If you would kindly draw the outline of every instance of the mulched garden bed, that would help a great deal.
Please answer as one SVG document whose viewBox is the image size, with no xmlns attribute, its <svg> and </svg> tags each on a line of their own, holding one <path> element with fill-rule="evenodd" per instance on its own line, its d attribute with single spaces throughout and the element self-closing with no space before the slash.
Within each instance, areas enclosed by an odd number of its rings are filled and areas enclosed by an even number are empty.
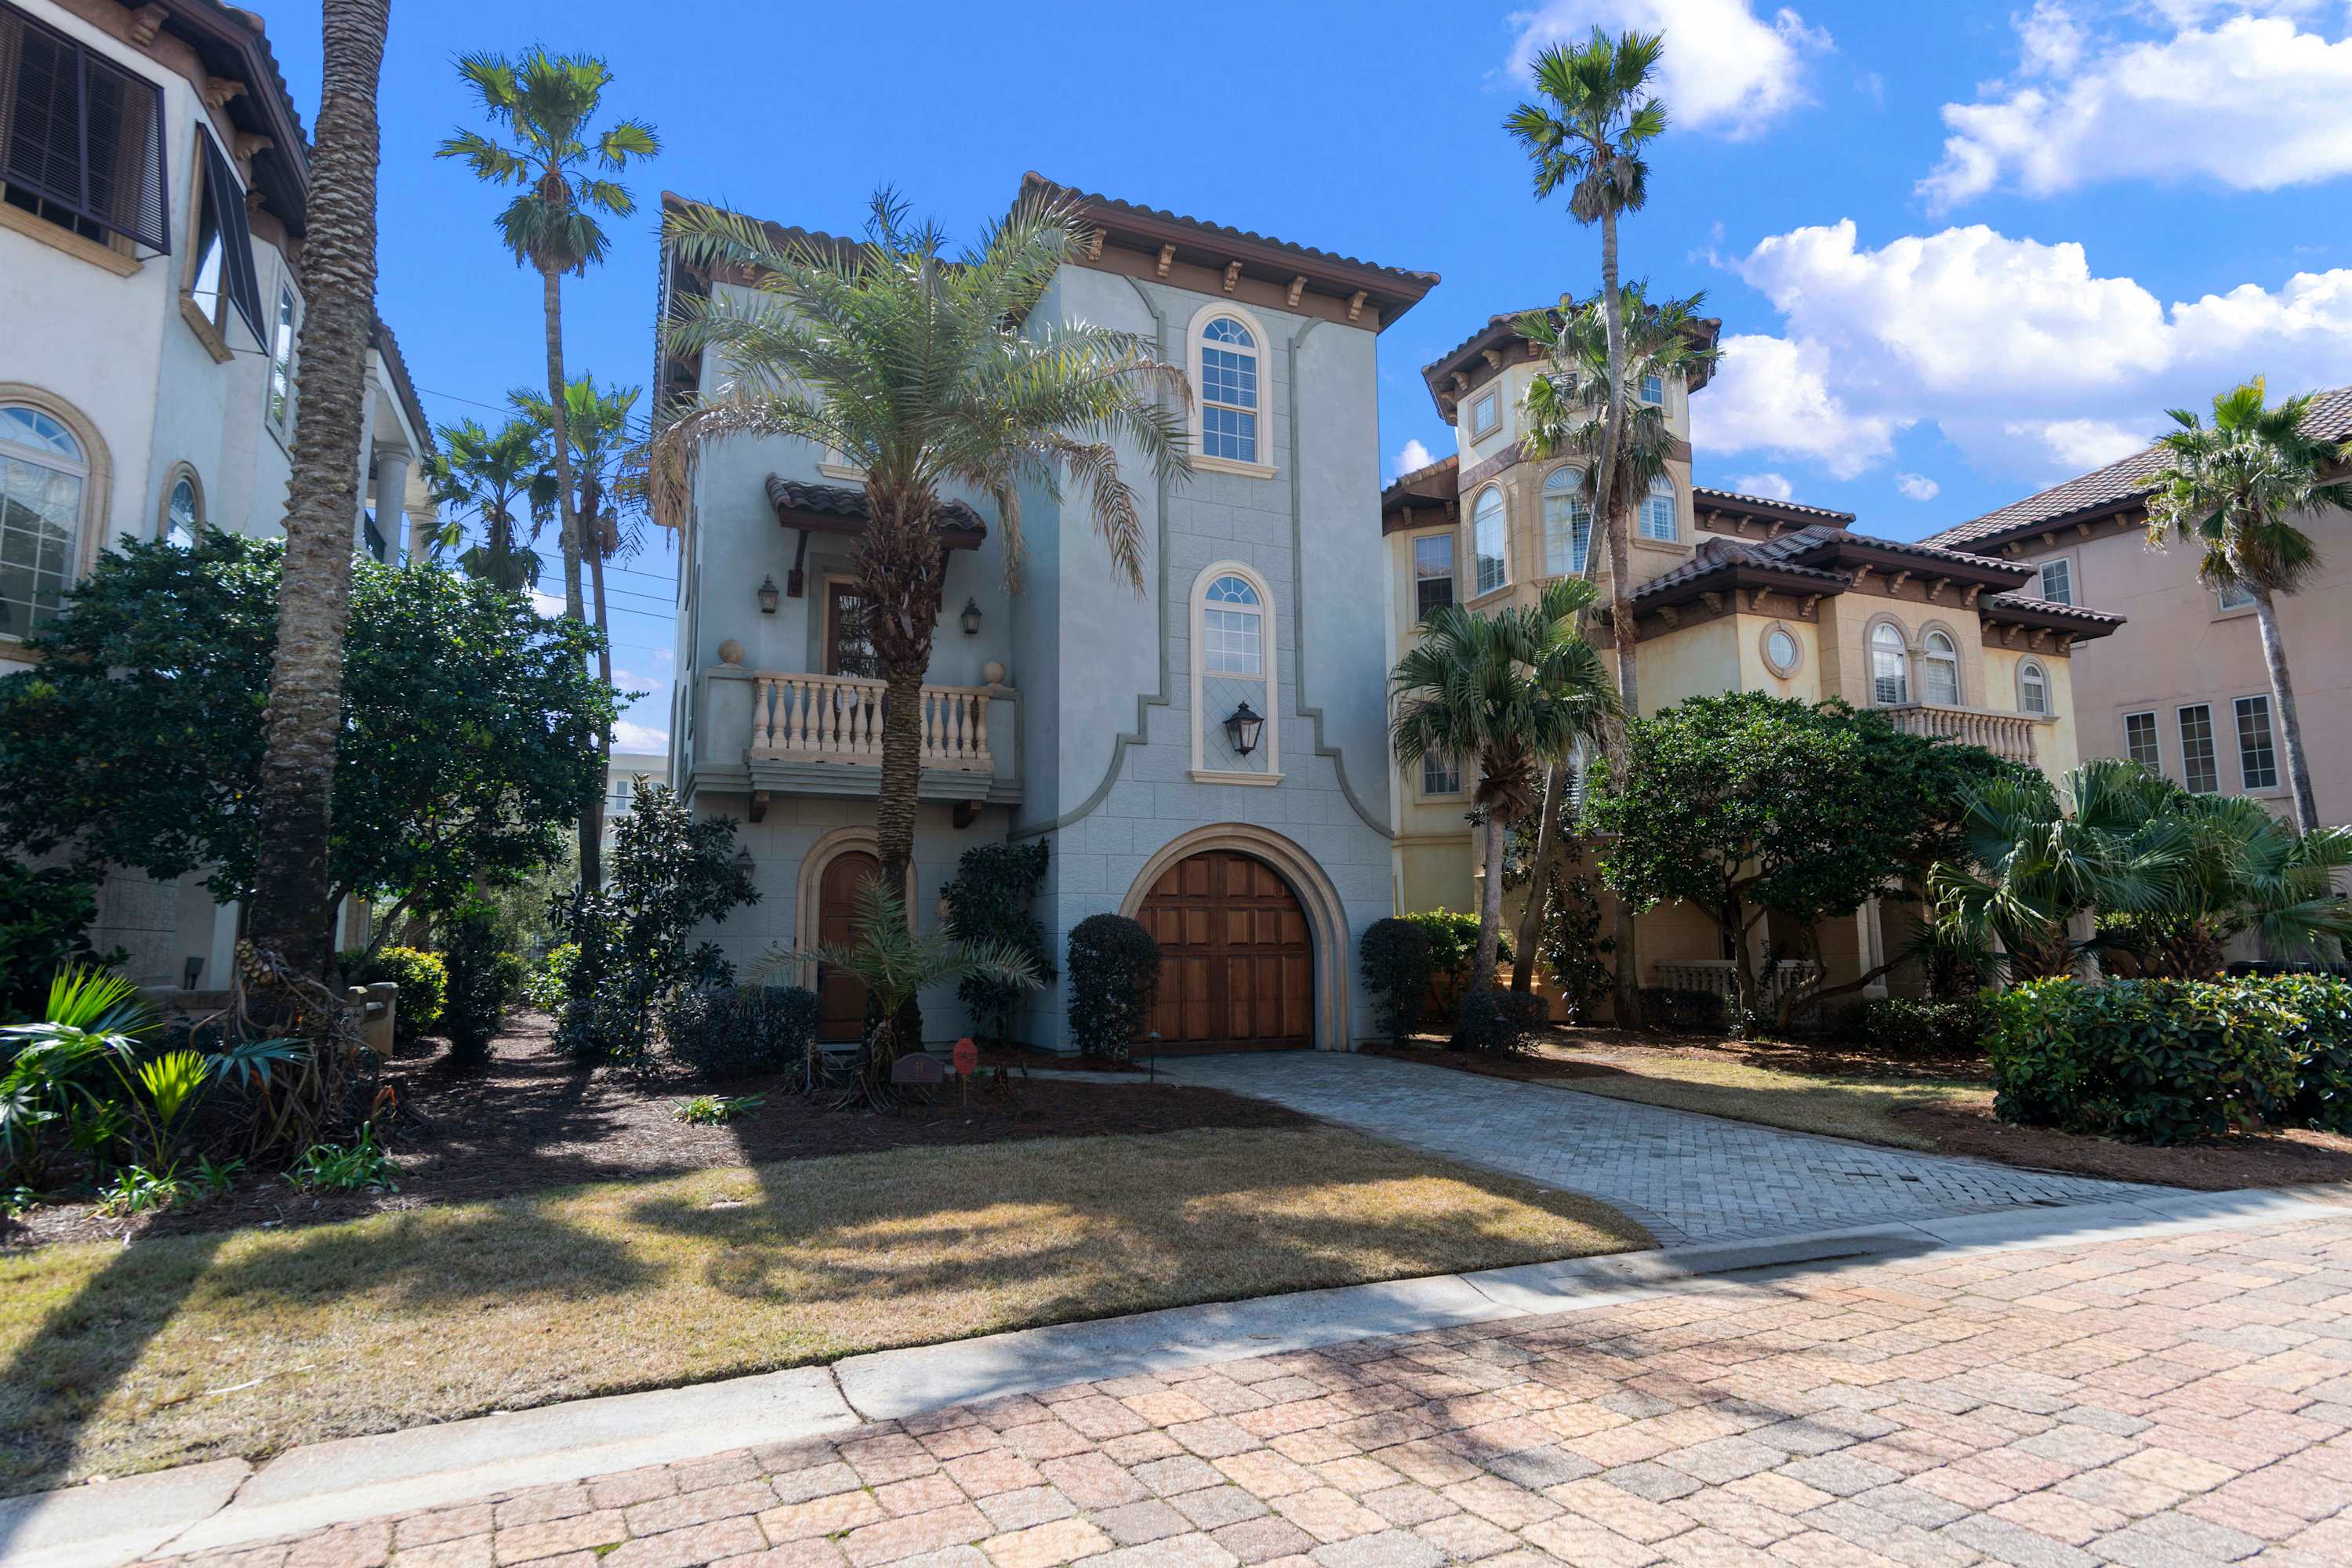
<svg viewBox="0 0 2352 1568">
<path fill-rule="evenodd" d="M 17 1222 L 0 1222 L 0 1247 L 310 1223 L 631 1177 L 889 1150 L 1039 1138 L 1154 1133 L 1202 1128 L 1286 1128 L 1315 1125 L 1314 1119 L 1264 1101 L 1206 1089 L 1118 1080 L 1097 1084 L 1027 1077 L 1014 1066 L 1001 1086 L 976 1080 L 966 1098 L 950 1082 L 896 1115 L 826 1110 L 771 1078 L 717 1084 L 577 1066 L 553 1049 L 548 1019 L 529 1014 L 513 1020 L 483 1066 L 465 1070 L 446 1062 L 441 1043 L 429 1040 L 395 1060 L 386 1076 L 401 1105 L 388 1144 L 401 1173 L 399 1192 L 306 1196 L 278 1179 L 255 1182 L 223 1198 L 145 1217 L 103 1219 L 84 1204 L 40 1205 Z M 730 1096 L 766 1094 L 766 1103 L 720 1126 L 688 1125 L 675 1115 L 683 1100 L 705 1091 Z"/>
<path fill-rule="evenodd" d="M 1902 1106 L 1889 1112 L 1898 1122 L 1934 1139 L 1938 1152 L 1975 1157 L 2006 1164 L 2112 1179 L 2212 1191 L 2273 1186 L 2352 1183 L 2352 1137 L 2301 1129 L 2161 1148 L 2000 1121 L 1987 1109 L 1948 1104 Z"/>
</svg>

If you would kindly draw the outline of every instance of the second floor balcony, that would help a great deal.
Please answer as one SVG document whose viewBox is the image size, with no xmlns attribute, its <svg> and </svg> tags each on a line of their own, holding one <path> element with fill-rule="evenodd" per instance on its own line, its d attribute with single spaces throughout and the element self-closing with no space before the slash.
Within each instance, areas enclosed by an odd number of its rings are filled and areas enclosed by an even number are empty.
<svg viewBox="0 0 2352 1568">
<path fill-rule="evenodd" d="M 2008 761 L 2030 766 L 2042 766 L 2036 745 L 2037 731 L 2048 721 L 2031 714 L 1927 702 L 1916 702 L 1883 709 L 1899 728 L 1909 733 L 1925 737 L 1948 739 L 1981 747 Z"/>
</svg>

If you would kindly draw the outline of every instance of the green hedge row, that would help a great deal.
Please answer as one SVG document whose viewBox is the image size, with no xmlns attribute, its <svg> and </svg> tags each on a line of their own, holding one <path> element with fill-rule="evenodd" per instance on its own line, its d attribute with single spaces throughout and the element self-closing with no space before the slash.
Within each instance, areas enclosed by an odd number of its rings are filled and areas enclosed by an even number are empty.
<svg viewBox="0 0 2352 1568">
<path fill-rule="evenodd" d="M 2160 1144 L 2264 1128 L 2304 1127 L 2352 1133 L 2352 983 L 2323 976 L 2286 975 L 2201 982 L 2122 980 L 2093 987 L 2064 978 L 2021 985 L 1991 998 L 1987 1048 L 2002 1119 Z"/>
</svg>

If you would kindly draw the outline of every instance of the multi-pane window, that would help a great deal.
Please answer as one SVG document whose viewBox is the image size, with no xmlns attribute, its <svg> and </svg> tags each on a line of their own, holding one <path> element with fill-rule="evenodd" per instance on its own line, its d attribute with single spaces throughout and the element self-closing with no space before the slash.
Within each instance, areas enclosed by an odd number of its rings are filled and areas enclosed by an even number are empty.
<svg viewBox="0 0 2352 1568">
<path fill-rule="evenodd" d="M 2161 758 L 2157 713 L 2152 710 L 2127 713 L 2124 717 L 2126 752 L 2128 759 L 2153 773 L 2161 772 Z"/>
<path fill-rule="evenodd" d="M 1954 707 L 1958 704 L 1960 694 L 1958 657 L 1953 639 L 1943 632 L 1931 630 L 1927 634 L 1922 664 L 1922 679 L 1924 700 Z"/>
<path fill-rule="evenodd" d="M 1901 628 L 1890 622 L 1881 622 L 1872 630 L 1871 643 L 1874 701 L 1879 706 L 1902 706 L 1910 702 L 1909 692 L 1907 649 Z"/>
<path fill-rule="evenodd" d="M 1202 623 L 1202 670 L 1212 674 L 1256 676 L 1264 674 L 1261 602 L 1256 589 L 1243 577 L 1227 574 L 1215 579 L 1206 592 Z"/>
<path fill-rule="evenodd" d="M 631 810 L 634 789 L 634 780 L 632 775 L 615 775 L 611 781 L 606 802 L 607 816 L 625 815 Z"/>
<path fill-rule="evenodd" d="M 281 437 L 290 437 L 297 391 L 295 356 L 298 303 L 290 285 L 280 284 L 276 319 L 269 339 L 269 363 L 267 411 L 268 421 Z"/>
<path fill-rule="evenodd" d="M 1458 795 L 1462 789 L 1461 773 L 1457 759 L 1448 752 L 1433 752 L 1424 753 L 1422 763 L 1422 794 L 1425 796 Z"/>
<path fill-rule="evenodd" d="M 2182 784 L 2192 793 L 2210 794 L 2218 792 L 2219 782 L 2214 733 L 2210 705 L 2202 703 L 2180 707 L 2177 711 L 2181 752 Z"/>
<path fill-rule="evenodd" d="M 2038 570 L 2040 575 L 2039 596 L 2045 601 L 2071 605 L 2074 602 L 2071 574 L 2071 561 L 2065 557 L 2040 563 Z"/>
<path fill-rule="evenodd" d="M 2230 611 L 2252 605 L 2255 602 L 2252 591 L 2242 583 L 2233 583 L 2217 590 L 2219 608 L 2223 611 Z"/>
<path fill-rule="evenodd" d="M 208 133 L 199 131 L 194 179 L 197 189 L 188 274 L 184 284 L 188 299 L 217 330 L 225 330 L 226 309 L 233 304 L 258 342 L 267 342 L 244 196 L 226 159 Z"/>
<path fill-rule="evenodd" d="M 1671 481 L 1662 477 L 1653 480 L 1640 505 L 1639 526 L 1641 536 L 1650 540 L 1671 542 L 1678 538 L 1675 489 Z"/>
<path fill-rule="evenodd" d="M 1417 537 L 1412 543 L 1417 618 L 1426 617 L 1433 609 L 1454 603 L 1455 539 L 1453 531 Z"/>
<path fill-rule="evenodd" d="M 1586 570 L 1591 533 L 1591 510 L 1581 493 L 1582 475 L 1574 468 L 1559 468 L 1547 478 L 1543 487 L 1543 510 L 1545 538 L 1545 574 L 1555 576 L 1580 575 Z"/>
<path fill-rule="evenodd" d="M 201 524 L 201 510 L 194 480 L 184 474 L 174 483 L 168 500 L 165 518 L 165 542 L 180 548 L 191 548 L 195 543 L 196 531 Z"/>
<path fill-rule="evenodd" d="M 1474 401 L 1472 407 L 1471 432 L 1474 440 L 1482 438 L 1495 430 L 1499 424 L 1500 392 L 1491 391 Z"/>
<path fill-rule="evenodd" d="M 1643 376 L 1640 381 L 1638 395 L 1641 401 L 1653 406 L 1663 406 L 1665 400 L 1665 383 L 1662 374 L 1650 374 Z"/>
<path fill-rule="evenodd" d="M 1507 531 L 1504 503 L 1499 489 L 1491 487 L 1481 492 L 1473 512 L 1473 539 L 1475 556 L 1476 592 L 1482 595 L 1503 586 L 1509 581 L 1507 556 Z"/>
<path fill-rule="evenodd" d="M 20 638 L 53 619 L 78 570 L 84 496 L 89 468 L 82 445 L 62 422 L 36 407 L 0 405 L 0 634 Z"/>
<path fill-rule="evenodd" d="M 2031 715 L 2047 717 L 2052 711 L 2047 673 L 2039 664 L 2029 661 L 2021 666 L 2019 673 L 2019 695 L 2021 710 Z"/>
<path fill-rule="evenodd" d="M 2240 698 L 2234 703 L 2242 774 L 2242 787 L 2249 791 L 2275 789 L 2279 783 L 2276 753 L 2273 735 L 2270 700 L 2266 695 Z"/>
<path fill-rule="evenodd" d="M 0 5 L 0 201 L 102 245 L 119 240 L 154 253 L 169 252 L 161 89 L 8 5 Z"/>
<path fill-rule="evenodd" d="M 1247 463 L 1258 462 L 1259 360 L 1255 336 L 1244 323 L 1231 317 L 1216 317 L 1203 329 L 1201 353 L 1200 392 L 1202 406 L 1202 451 L 1205 456 Z"/>
</svg>

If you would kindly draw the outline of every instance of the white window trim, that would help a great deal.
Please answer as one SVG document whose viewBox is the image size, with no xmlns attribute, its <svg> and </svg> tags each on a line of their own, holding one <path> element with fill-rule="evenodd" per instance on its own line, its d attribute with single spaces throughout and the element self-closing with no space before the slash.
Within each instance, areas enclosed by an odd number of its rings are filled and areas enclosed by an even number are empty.
<svg viewBox="0 0 2352 1568">
<path fill-rule="evenodd" d="M 1645 488 L 1636 505 L 1633 531 L 1633 543 L 1663 548 L 1677 548 L 1684 542 L 1681 528 L 1683 491 L 1669 474 L 1661 476 L 1650 488 Z M 1654 487 L 1658 482 L 1664 485 L 1673 507 L 1675 532 L 1671 538 L 1660 538 L 1647 532 L 1642 525 L 1641 508 L 1658 492 Z"/>
<path fill-rule="evenodd" d="M 1921 626 L 1913 650 L 1912 680 L 1916 701 L 1939 706 L 1964 707 L 1969 703 L 1962 640 L 1953 629 L 1941 622 L 1932 622 Z M 1946 662 L 1929 651 L 1931 637 L 1941 635 L 1952 649 L 1949 661 L 1955 695 L 1948 705 L 1927 696 L 1925 675 L 1927 665 Z"/>
<path fill-rule="evenodd" d="M 1454 552 L 1447 581 L 1449 584 L 1449 604 L 1457 605 L 1462 604 L 1460 543 L 1457 529 L 1448 529 L 1424 531 L 1410 535 L 1406 553 L 1412 624 L 1417 627 L 1422 618 L 1420 607 L 1420 588 L 1423 582 L 1435 579 L 1423 579 L 1419 574 L 1418 548 L 1422 541 L 1429 539 L 1446 539 L 1452 543 Z"/>
<path fill-rule="evenodd" d="M 2170 776 L 2166 773 L 2165 763 L 2164 729 L 2161 708 L 2126 708 L 2120 712 L 2119 724 L 2123 738 L 2122 756 L 2125 761 L 2137 761 L 2131 756 L 2129 721 L 2134 717 L 2145 715 L 2150 720 L 2150 731 L 2156 742 L 2156 759 L 2153 763 L 2142 763 L 2159 776 Z"/>
<path fill-rule="evenodd" d="M 1538 487 L 1539 575 L 1545 578 L 1557 578 L 1583 575 L 1583 567 L 1574 567 L 1565 573 L 1551 572 L 1549 502 L 1553 494 L 1552 480 L 1561 474 L 1573 475 L 1580 487 L 1584 471 L 1581 464 L 1565 461 L 1546 473 Z M 1590 564 L 1597 540 L 1597 523 L 1591 513 L 1591 505 L 1575 487 L 1570 491 L 1573 498 L 1584 505 L 1586 515 L 1585 561 Z M 1506 564 L 1507 573 L 1507 504 L 1506 500 Z"/>
<path fill-rule="evenodd" d="M 1515 584 L 1510 556 L 1511 536 L 1509 499 L 1500 483 L 1491 482 L 1480 488 L 1465 510 L 1464 525 L 1467 531 L 1469 572 L 1471 593 L 1459 602 L 1474 605 L 1509 591 Z M 1477 526 L 1480 505 L 1487 493 L 1496 496 L 1502 529 L 1502 580 L 1494 587 L 1483 587 L 1479 581 Z"/>
<path fill-rule="evenodd" d="M 270 341 L 264 345 L 264 372 L 262 380 L 263 426 L 289 455 L 299 412 L 299 338 L 307 312 L 306 303 L 291 279 L 282 275 L 277 279 L 278 290 L 272 301 Z M 283 426 L 271 415 L 272 380 L 277 369 L 276 321 L 288 298 L 293 300 L 291 332 L 286 353 L 287 393 Z"/>
<path fill-rule="evenodd" d="M 1886 616 L 1879 616 L 1865 625 L 1864 636 L 1864 676 L 1873 707 L 1906 707 L 1917 705 L 1922 701 L 1916 670 L 1913 668 L 1915 648 L 1909 631 L 1900 621 Z M 1899 703 L 1885 703 L 1879 700 L 1876 687 L 1877 635 L 1881 627 L 1893 627 L 1901 645 L 1904 670 L 1905 691 Z"/>
<path fill-rule="evenodd" d="M 1190 592 L 1189 631 L 1190 698 L 1192 719 L 1190 776 L 1194 782 L 1269 786 L 1282 783 L 1279 744 L 1279 692 L 1275 599 L 1269 584 L 1255 569 L 1244 563 L 1229 560 L 1211 563 L 1195 577 Z M 1212 584 L 1225 574 L 1240 577 L 1257 592 L 1266 710 L 1258 750 L 1266 757 L 1264 773 L 1210 769 L 1205 764 L 1205 726 L 1212 721 L 1202 708 L 1205 594 Z"/>
<path fill-rule="evenodd" d="M 2221 794 L 2220 756 L 2222 735 L 2210 700 L 2171 704 L 2174 734 L 2179 754 L 2179 784 L 2192 794 Z M 2181 720 L 2186 711 L 2204 709 L 2207 721 L 2207 742 L 2213 783 L 2209 790 L 2198 790 L 2190 784 L 2188 770 L 2189 753 L 2187 736 Z"/>
<path fill-rule="evenodd" d="M 2063 563 L 2067 569 L 2070 597 L 2065 603 L 2079 606 L 2082 602 L 2082 582 L 2079 563 L 2074 552 L 2065 552 L 2037 559 L 2031 563 L 2035 571 L 2034 589 L 2036 597 L 2042 597 L 2042 568 L 2048 563 Z"/>
<path fill-rule="evenodd" d="M 2250 593 L 2245 602 L 2234 605 L 2226 603 L 2222 596 L 2224 591 L 2217 588 L 2213 590 L 2215 606 L 2215 618 L 2232 618 L 2253 614 L 2257 607 Z"/>
<path fill-rule="evenodd" d="M 112 466 L 110 452 L 97 426 L 79 408 L 45 389 L 26 383 L 0 380 L 0 405 L 26 405 L 57 419 L 69 430 L 82 449 L 81 511 L 78 521 L 74 566 L 68 586 L 79 584 L 90 571 L 110 521 Z M 0 645 L 21 642 L 24 632 L 0 630 Z M 44 460 L 39 454 L 27 451 L 26 456 L 36 462 Z M 54 229 L 46 220 L 32 220 Z"/>
<path fill-rule="evenodd" d="M 1759 634 L 1758 645 L 1759 656 L 1769 671 L 1780 679 L 1793 679 L 1804 665 L 1804 643 L 1795 627 L 1783 620 L 1775 619 L 1766 625 Z M 1771 652 L 1772 640 L 1776 634 L 1786 634 L 1793 644 L 1795 651 L 1791 658 L 1784 665 L 1775 660 Z"/>
<path fill-rule="evenodd" d="M 2014 673 L 2014 696 L 2017 711 L 2024 716 L 2041 721 L 2054 721 L 2056 714 L 2056 700 L 2054 686 L 2048 666 L 2038 658 L 2027 658 L 2017 661 Z M 2039 713 L 2026 707 L 2024 700 L 2026 674 L 2030 669 L 2040 673 L 2046 708 Z"/>
<path fill-rule="evenodd" d="M 1272 397 L 1273 338 L 1257 318 L 1244 307 L 1229 301 L 1212 301 L 1197 310 L 1187 330 L 1186 364 L 1194 392 L 1189 420 L 1192 443 L 1191 467 L 1195 470 L 1270 479 L 1279 472 L 1277 466 L 1263 460 L 1273 447 Z M 1231 317 L 1251 331 L 1255 342 L 1259 405 L 1256 410 L 1260 462 L 1245 462 L 1207 455 L 1204 448 L 1205 402 L 1202 395 L 1204 340 L 1202 335 L 1207 326 L 1219 317 Z"/>
<path fill-rule="evenodd" d="M 2240 794 L 2258 797 L 2276 797 L 2289 795 L 2289 777 L 2279 721 L 2272 693 L 2268 689 L 2234 694 L 2227 700 L 2229 721 L 2228 738 L 2240 778 Z M 2265 786 L 2252 786 L 2246 781 L 2244 755 L 2239 725 L 2239 704 L 2257 698 L 2266 704 L 2266 716 L 2275 783 Z"/>
</svg>

